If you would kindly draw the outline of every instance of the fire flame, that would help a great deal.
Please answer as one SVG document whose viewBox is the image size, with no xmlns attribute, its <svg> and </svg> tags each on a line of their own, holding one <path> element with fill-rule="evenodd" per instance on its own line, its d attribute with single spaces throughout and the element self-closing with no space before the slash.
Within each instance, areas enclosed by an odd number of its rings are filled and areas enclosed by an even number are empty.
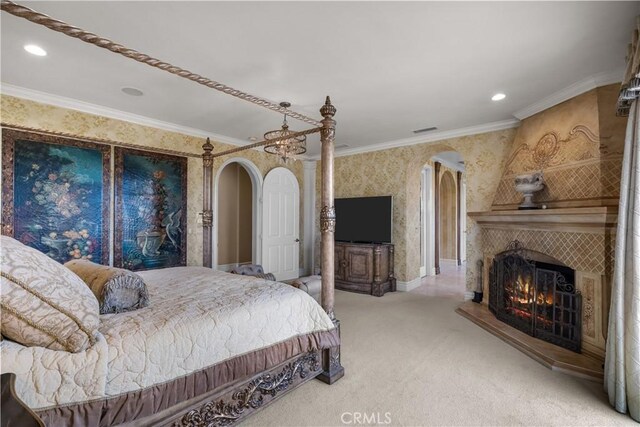
<svg viewBox="0 0 640 427">
<path fill-rule="evenodd" d="M 553 292 L 544 292 L 540 291 L 536 292 L 535 286 L 531 285 L 529 276 L 526 280 L 519 274 L 515 282 L 515 286 L 510 293 L 510 298 L 512 302 L 520 305 L 524 305 L 528 306 L 532 305 L 535 301 L 537 305 L 553 305 Z"/>
<path fill-rule="evenodd" d="M 551 327 L 553 322 L 548 317 L 551 313 L 548 307 L 554 307 L 554 294 L 553 290 L 544 291 L 532 284 L 532 277 L 529 275 L 518 274 L 517 278 L 512 282 L 506 284 L 505 289 L 506 295 L 510 302 L 505 309 L 517 317 L 524 319 L 531 319 L 535 317 L 536 321 L 546 327 Z M 547 307 L 542 312 L 535 308 L 534 304 L 539 307 Z"/>
</svg>

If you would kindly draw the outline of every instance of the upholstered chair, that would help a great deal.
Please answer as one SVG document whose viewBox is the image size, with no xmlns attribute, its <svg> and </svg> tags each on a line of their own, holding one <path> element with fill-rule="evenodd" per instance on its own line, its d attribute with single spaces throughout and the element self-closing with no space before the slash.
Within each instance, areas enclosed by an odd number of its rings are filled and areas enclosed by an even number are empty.
<svg viewBox="0 0 640 427">
<path fill-rule="evenodd" d="M 292 282 L 292 285 L 304 291 L 314 298 L 318 303 L 321 303 L 321 290 L 322 286 L 321 281 L 321 276 L 316 275 L 314 276 L 302 277 L 297 279 Z"/>
<path fill-rule="evenodd" d="M 264 273 L 264 269 L 261 265 L 253 264 L 246 264 L 233 268 L 230 272 L 233 274 L 245 275 L 257 277 L 262 278 L 266 280 L 276 281 L 275 276 L 271 273 Z"/>
</svg>

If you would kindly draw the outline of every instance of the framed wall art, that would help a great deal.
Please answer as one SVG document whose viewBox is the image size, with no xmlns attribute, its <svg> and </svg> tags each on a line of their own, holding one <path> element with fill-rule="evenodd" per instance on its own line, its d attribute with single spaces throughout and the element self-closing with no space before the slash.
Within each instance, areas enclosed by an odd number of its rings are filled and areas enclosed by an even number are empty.
<svg viewBox="0 0 640 427">
<path fill-rule="evenodd" d="M 115 228 L 114 265 L 132 270 L 142 270 L 180 266 L 186 265 L 187 171 L 187 159 L 183 157 L 115 147 Z"/>
<path fill-rule="evenodd" d="M 2 233 L 13 237 L 25 244 L 35 248 L 61 263 L 74 259 L 85 259 L 104 264 L 109 264 L 110 176 L 110 146 L 62 137 L 2 128 Z"/>
</svg>

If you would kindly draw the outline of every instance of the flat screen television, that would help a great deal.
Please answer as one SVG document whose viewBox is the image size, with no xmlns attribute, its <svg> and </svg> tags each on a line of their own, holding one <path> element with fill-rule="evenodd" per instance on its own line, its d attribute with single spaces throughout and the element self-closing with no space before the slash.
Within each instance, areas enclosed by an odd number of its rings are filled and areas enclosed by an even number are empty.
<svg viewBox="0 0 640 427">
<path fill-rule="evenodd" d="M 376 197 L 343 198 L 335 199 L 336 222 L 335 241 L 341 241 L 359 243 L 391 243 L 392 229 L 392 196 L 380 196 Z"/>
</svg>

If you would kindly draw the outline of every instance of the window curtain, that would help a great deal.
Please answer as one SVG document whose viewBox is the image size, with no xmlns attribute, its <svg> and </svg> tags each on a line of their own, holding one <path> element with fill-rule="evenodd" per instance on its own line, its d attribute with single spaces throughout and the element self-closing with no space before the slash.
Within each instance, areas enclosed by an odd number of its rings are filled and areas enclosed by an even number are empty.
<svg viewBox="0 0 640 427">
<path fill-rule="evenodd" d="M 604 386 L 610 401 L 617 411 L 624 413 L 628 412 L 633 419 L 640 422 L 640 106 L 637 101 L 640 94 L 640 45 L 639 41 L 640 17 L 637 17 L 637 25 L 627 55 L 627 68 L 618 103 L 617 115 L 629 115 L 623 159 L 619 210 L 615 252 L 615 261 L 606 353 Z"/>
<path fill-rule="evenodd" d="M 640 15 L 636 19 L 636 27 L 632 34 L 632 40 L 628 47 L 626 59 L 627 64 L 617 105 L 617 115 L 622 116 L 627 116 L 630 112 L 632 103 L 640 96 Z"/>
</svg>

